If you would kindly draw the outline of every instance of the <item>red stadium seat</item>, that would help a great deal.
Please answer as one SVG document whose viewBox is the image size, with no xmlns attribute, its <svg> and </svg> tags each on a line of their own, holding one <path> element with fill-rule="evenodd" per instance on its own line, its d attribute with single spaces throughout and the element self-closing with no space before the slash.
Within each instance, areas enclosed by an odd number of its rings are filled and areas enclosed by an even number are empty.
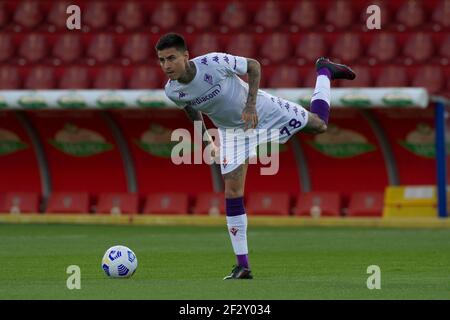
<svg viewBox="0 0 450 320">
<path fill-rule="evenodd" d="M 435 94 L 440 93 L 443 88 L 444 84 L 444 73 L 441 67 L 437 66 L 429 65 L 424 65 L 418 69 L 415 76 L 413 80 L 412 86 L 417 87 L 425 87 L 430 94 Z"/>
<path fill-rule="evenodd" d="M 340 84 L 341 87 L 371 87 L 372 85 L 372 79 L 370 71 L 370 67 L 366 66 L 352 66 L 352 68 L 357 75 L 357 76 L 354 80 L 350 81 L 346 80 L 340 80 L 339 84 Z"/>
<path fill-rule="evenodd" d="M 24 85 L 25 89 L 36 89 L 34 90 L 54 89 L 56 85 L 54 71 L 52 67 L 44 66 L 35 66 L 30 72 L 28 76 L 25 81 Z"/>
<path fill-rule="evenodd" d="M 20 44 L 19 49 L 19 55 L 24 61 L 22 62 L 35 63 L 42 61 L 47 55 L 48 51 L 48 47 L 46 39 L 44 35 L 40 34 L 27 34 Z"/>
<path fill-rule="evenodd" d="M 308 193 L 303 193 L 298 197 L 296 205 L 294 209 L 294 215 L 305 216 L 319 217 L 320 216 L 340 216 L 341 206 L 341 197 L 338 193 L 330 192 L 306 192 Z"/>
<path fill-rule="evenodd" d="M 94 81 L 94 88 L 99 89 L 123 89 L 125 85 L 125 80 L 122 73 L 122 68 L 113 66 L 108 66 L 101 69 L 98 74 Z"/>
<path fill-rule="evenodd" d="M 226 48 L 226 52 L 231 54 L 246 57 L 255 57 L 256 53 L 256 46 L 254 38 L 251 34 L 240 33 L 232 37 Z"/>
<path fill-rule="evenodd" d="M 247 23 L 247 13 L 245 5 L 243 1 L 236 1 L 236 0 L 229 3 L 226 8 L 223 12 L 220 17 L 220 21 L 222 25 L 220 30 L 223 32 L 234 31 L 241 30 L 246 27 Z"/>
<path fill-rule="evenodd" d="M 160 77 L 160 72 L 158 67 L 152 67 L 144 65 L 145 66 L 139 66 L 135 67 L 132 73 L 128 86 L 129 89 L 152 89 L 150 88 L 160 89 L 162 85 Z"/>
<path fill-rule="evenodd" d="M 319 11 L 316 4 L 316 1 L 310 0 L 303 0 L 296 5 L 290 13 L 291 32 L 297 32 L 301 29 L 302 30 L 310 30 L 315 28 L 319 23 Z"/>
<path fill-rule="evenodd" d="M 296 66 L 282 65 L 276 69 L 269 81 L 269 88 L 298 88 L 300 85 L 300 79 L 297 68 Z"/>
<path fill-rule="evenodd" d="M 288 59 L 291 55 L 292 50 L 288 35 L 284 33 L 280 33 L 276 32 L 271 34 L 267 36 L 263 44 L 262 45 L 260 54 L 261 54 L 263 64 L 275 63 L 279 63 L 283 62 L 286 63 L 286 59 Z"/>
<path fill-rule="evenodd" d="M 404 67 L 398 66 L 386 66 L 381 72 L 376 82 L 376 87 L 403 87 L 407 86 L 408 82 L 407 74 Z"/>
<path fill-rule="evenodd" d="M 131 35 L 127 37 L 127 40 L 125 44 L 122 48 L 122 55 L 125 59 L 124 64 L 135 63 L 146 62 L 149 60 L 151 48 L 150 47 L 150 40 L 146 34 L 141 34 L 137 33 Z"/>
<path fill-rule="evenodd" d="M 395 35 L 391 33 L 377 33 L 372 39 L 369 46 L 368 51 L 368 55 L 370 64 L 380 63 L 387 63 L 393 61 L 397 57 L 398 51 L 398 47 Z"/>
<path fill-rule="evenodd" d="M 448 35 L 444 40 L 441 46 L 439 52 L 440 57 L 441 55 L 441 63 L 445 65 L 449 64 L 450 60 L 450 35 Z"/>
<path fill-rule="evenodd" d="M 46 213 L 89 213 L 89 197 L 88 193 L 78 192 L 54 192 L 50 197 L 48 203 Z"/>
<path fill-rule="evenodd" d="M 441 30 L 443 28 L 450 28 L 450 0 L 441 0 L 440 2 L 435 8 L 432 14 L 432 21 L 436 23 L 436 25 L 434 29 L 437 31 Z"/>
<path fill-rule="evenodd" d="M 29 29 L 35 28 L 43 21 L 44 17 L 43 13 L 40 6 L 39 1 L 30 0 L 26 0 L 18 3 L 18 5 L 15 10 L 14 15 L 13 21 L 17 24 L 15 31 L 20 31 L 24 28 Z"/>
<path fill-rule="evenodd" d="M 326 56 L 327 52 L 327 47 L 323 35 L 320 33 L 308 33 L 301 39 L 296 49 L 297 63 L 301 65 L 312 62 L 316 61 L 318 57 L 322 56 Z"/>
<path fill-rule="evenodd" d="M 303 81 L 302 87 L 314 88 L 316 83 L 317 77 L 317 73 L 314 67 L 308 67 L 307 69 L 306 67 L 306 72 L 303 73 L 304 76 L 302 77 Z"/>
<path fill-rule="evenodd" d="M 60 1 L 54 1 L 47 16 L 48 31 L 53 32 L 57 30 L 67 30 L 67 18 L 68 16 L 67 12 L 67 8 L 73 3 L 66 0 Z"/>
<path fill-rule="evenodd" d="M 258 10 L 255 15 L 255 22 L 257 26 L 256 31 L 259 32 L 275 30 L 282 25 L 283 21 L 283 13 L 278 1 L 269 0 L 264 2 Z"/>
<path fill-rule="evenodd" d="M 16 213 L 39 213 L 39 197 L 37 193 L 25 192 L 9 192 L 5 194 L 5 212 Z"/>
<path fill-rule="evenodd" d="M 274 192 L 272 193 L 259 192 L 255 193 L 250 193 L 248 197 L 248 201 L 246 204 L 246 210 L 249 215 L 277 215 L 286 216 L 290 214 L 290 198 L 289 194 L 285 193 L 280 193 Z"/>
<path fill-rule="evenodd" d="M 194 57 L 198 56 L 203 55 L 210 52 L 217 52 L 221 51 L 219 46 L 219 42 L 216 35 L 211 33 L 203 33 L 198 36 L 192 44 L 192 48 L 191 51 Z"/>
<path fill-rule="evenodd" d="M 82 19 L 83 30 L 86 31 L 100 30 L 105 28 L 111 24 L 111 16 L 110 7 L 107 2 L 101 1 L 88 1 L 85 9 L 83 10 Z"/>
<path fill-rule="evenodd" d="M 339 36 L 335 41 L 332 50 L 332 56 L 337 58 L 344 62 L 350 62 L 354 63 L 360 56 L 362 52 L 362 48 L 359 34 L 353 33 L 347 32 L 349 33 L 344 33 Z"/>
<path fill-rule="evenodd" d="M 426 61 L 431 58 L 434 52 L 434 44 L 431 35 L 426 33 L 419 32 L 411 35 L 408 39 L 404 47 L 403 54 L 407 58 L 406 63 L 409 64 L 412 62 L 422 63 Z"/>
<path fill-rule="evenodd" d="M 77 66 L 70 66 L 72 67 L 65 68 L 64 72 L 60 80 L 59 85 L 59 89 L 86 89 L 90 88 L 90 78 L 87 70 L 85 67 Z"/>
<path fill-rule="evenodd" d="M 15 49 L 14 44 L 10 35 L 5 33 L 1 33 L 3 34 L 0 34 L 0 63 L 4 63 L 11 59 L 13 57 Z"/>
<path fill-rule="evenodd" d="M 116 215 L 123 214 L 131 214 L 138 213 L 138 194 L 116 193 L 101 193 L 99 196 L 96 212 L 101 214 L 103 213 Z"/>
<path fill-rule="evenodd" d="M 332 1 L 330 6 L 329 6 L 325 15 L 325 21 L 329 24 L 327 27 L 328 30 L 331 31 L 335 29 L 344 29 L 348 28 L 352 25 L 353 21 L 354 13 L 352 9 L 351 1 L 343 0 Z"/>
<path fill-rule="evenodd" d="M 132 1 L 126 1 L 120 8 L 116 16 L 116 22 L 117 26 L 116 29 L 118 32 L 122 32 L 126 30 L 131 31 L 141 28 L 144 24 L 146 20 L 145 9 L 142 4 L 142 2 Z"/>
<path fill-rule="evenodd" d="M 8 213 L 8 211 L 6 207 L 5 199 L 5 195 L 4 193 L 0 193 L 0 214 Z"/>
<path fill-rule="evenodd" d="M 204 31 L 211 27 L 215 21 L 214 11 L 212 9 L 209 2 L 200 0 L 195 2 L 190 10 L 188 10 L 186 18 L 187 30 L 188 32 L 199 31 Z"/>
<path fill-rule="evenodd" d="M 0 2 L 0 28 L 2 28 L 6 26 L 9 23 L 9 19 L 11 15 L 8 11 L 5 4 L 6 3 Z"/>
<path fill-rule="evenodd" d="M 223 193 L 201 193 L 198 194 L 196 203 L 193 212 L 195 214 L 208 215 L 212 215 L 212 216 L 216 215 L 225 214 L 225 197 Z"/>
<path fill-rule="evenodd" d="M 110 62 L 115 58 L 116 54 L 116 47 L 113 34 L 103 33 L 97 35 L 92 38 L 91 42 L 88 47 L 87 52 L 87 57 L 90 58 L 88 61 L 90 65 L 97 63 L 106 63 Z"/>
<path fill-rule="evenodd" d="M 152 32 L 156 33 L 158 32 L 171 30 L 176 27 L 179 22 L 179 15 L 175 3 L 168 1 L 162 1 L 158 7 L 153 11 L 150 19 L 151 29 Z"/>
<path fill-rule="evenodd" d="M 384 194 L 380 192 L 356 192 L 351 195 L 348 210 L 347 216 L 358 217 L 365 217 L 369 216 L 376 217 L 382 217 L 384 198 Z"/>
<path fill-rule="evenodd" d="M 418 28 L 420 26 L 425 22 L 425 11 L 420 0 L 407 0 L 397 11 L 396 19 L 399 24 L 398 29 L 403 32 L 406 29 Z"/>
<path fill-rule="evenodd" d="M 60 36 L 53 47 L 52 54 L 56 59 L 54 62 L 57 66 L 62 63 L 67 64 L 74 63 L 82 56 L 83 52 L 83 48 L 79 34 L 65 33 Z"/>
<path fill-rule="evenodd" d="M 21 88 L 21 80 L 19 74 L 19 72 L 17 68 L 9 65 L 3 65 L 5 66 L 0 66 L 0 89 L 3 90 L 16 90 Z"/>
<path fill-rule="evenodd" d="M 150 195 L 146 198 L 146 202 L 143 213 L 146 214 L 188 214 L 188 198 L 187 194 L 181 193 L 157 193 Z"/>
</svg>

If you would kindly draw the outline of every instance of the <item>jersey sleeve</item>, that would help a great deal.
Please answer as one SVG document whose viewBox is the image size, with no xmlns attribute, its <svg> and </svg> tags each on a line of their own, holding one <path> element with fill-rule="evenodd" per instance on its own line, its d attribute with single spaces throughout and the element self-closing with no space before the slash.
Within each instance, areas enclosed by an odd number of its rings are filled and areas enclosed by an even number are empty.
<svg viewBox="0 0 450 320">
<path fill-rule="evenodd" d="M 184 109 L 186 105 L 186 103 L 182 101 L 175 99 L 173 95 L 173 92 L 170 91 L 166 85 L 165 89 L 165 93 L 168 99 L 174 103 L 176 107 L 180 109 Z"/>
<path fill-rule="evenodd" d="M 214 53 L 210 55 L 212 56 L 212 61 L 213 65 L 216 64 L 223 68 L 228 74 L 233 75 L 231 74 L 245 75 L 247 72 L 247 58 L 239 56 L 235 56 L 230 54 L 224 53 Z"/>
</svg>

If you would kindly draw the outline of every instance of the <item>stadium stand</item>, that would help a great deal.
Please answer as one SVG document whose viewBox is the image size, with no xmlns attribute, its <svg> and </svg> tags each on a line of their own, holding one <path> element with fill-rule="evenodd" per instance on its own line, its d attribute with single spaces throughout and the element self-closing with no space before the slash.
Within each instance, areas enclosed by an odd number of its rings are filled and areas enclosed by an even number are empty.
<svg viewBox="0 0 450 320">
<path fill-rule="evenodd" d="M 414 68 L 420 65 L 439 65 L 446 76 L 450 71 L 448 42 L 449 0 L 438 0 L 426 2 L 416 0 L 378 1 L 372 2 L 383 7 L 382 23 L 385 27 L 380 31 L 367 32 L 363 23 L 367 17 L 365 10 L 366 1 L 254 1 L 235 1 L 219 4 L 202 1 L 164 1 L 160 2 L 126 1 L 122 3 L 98 1 L 77 1 L 84 10 L 82 32 L 66 30 L 60 14 L 65 7 L 67 1 L 24 1 L 19 3 L 9 0 L 2 3 L 0 14 L 1 44 L 0 67 L 6 64 L 26 65 L 47 64 L 50 52 L 55 67 L 66 69 L 75 64 L 95 65 L 100 64 L 122 64 L 124 68 L 138 64 L 158 65 L 151 44 L 163 33 L 169 30 L 185 32 L 194 56 L 209 51 L 224 51 L 260 59 L 264 64 L 263 83 L 275 83 L 266 78 L 266 74 L 275 75 L 279 72 L 265 72 L 271 68 L 281 68 L 286 64 L 298 63 L 301 73 L 319 56 L 330 54 L 335 58 L 365 65 L 379 65 L 382 71 L 373 72 L 373 85 L 379 86 L 408 84 L 401 72 L 396 76 L 398 70 L 392 71 L 393 76 L 385 75 L 384 68 L 388 74 L 391 66 Z M 26 81 L 21 77 L 29 71 L 19 71 L 19 87 L 25 88 Z M 160 84 L 165 81 L 163 74 L 158 74 Z M 385 81 L 386 77 L 399 78 L 395 81 Z M 180 12 L 186 12 L 186 19 L 182 19 Z M 94 89 L 95 80 L 88 84 Z M 326 24 L 316 23 L 322 18 Z M 311 81 L 301 81 L 309 86 Z M 445 86 L 438 91 L 443 94 Z"/>
<path fill-rule="evenodd" d="M 146 201 L 145 206 L 143 212 L 145 214 L 188 214 L 188 195 L 185 193 L 155 193 L 146 197 Z"/>
<path fill-rule="evenodd" d="M 89 197 L 88 193 L 82 192 L 53 192 L 49 198 L 46 212 L 50 214 L 55 213 L 64 213 L 71 214 L 82 213 L 86 213 L 90 212 L 89 203 Z"/>
<path fill-rule="evenodd" d="M 351 195 L 350 201 L 347 212 L 347 216 L 356 217 L 382 217 L 384 198 L 384 194 L 380 192 L 356 192 Z"/>
<path fill-rule="evenodd" d="M 96 213 L 103 214 L 110 214 L 114 215 L 127 214 L 133 214 L 139 212 L 139 198 L 137 194 L 119 193 L 101 193 L 98 198 L 98 202 L 96 208 Z"/>
<path fill-rule="evenodd" d="M 276 192 L 254 192 L 249 194 L 247 199 L 246 206 L 246 210 L 249 215 L 274 215 L 285 216 L 290 215 L 290 197 L 288 193 Z"/>
<path fill-rule="evenodd" d="M 193 214 L 217 216 L 221 214 L 225 214 L 225 197 L 223 193 L 206 192 L 208 193 L 199 193 L 196 198 L 196 203 L 193 209 Z"/>
<path fill-rule="evenodd" d="M 331 192 L 306 192 L 308 193 L 303 193 L 298 196 L 296 204 L 293 211 L 294 215 L 303 216 L 319 217 L 320 216 L 340 216 L 342 208 L 342 201 L 341 197 L 339 193 Z"/>
<path fill-rule="evenodd" d="M 38 193 L 26 192 L 9 192 L 5 194 L 4 204 L 4 208 L 3 212 L 16 213 L 14 214 L 25 213 L 36 213 L 40 211 L 39 204 L 40 204 L 39 197 Z"/>
</svg>

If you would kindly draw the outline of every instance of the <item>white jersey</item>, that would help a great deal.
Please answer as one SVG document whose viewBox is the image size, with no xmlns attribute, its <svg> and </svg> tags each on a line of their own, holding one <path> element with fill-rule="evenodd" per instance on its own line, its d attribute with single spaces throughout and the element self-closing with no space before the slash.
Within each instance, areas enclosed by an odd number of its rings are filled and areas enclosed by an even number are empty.
<svg viewBox="0 0 450 320">
<path fill-rule="evenodd" d="M 242 129 L 246 126 L 242 118 L 242 112 L 245 107 L 248 95 L 248 84 L 237 76 L 247 74 L 247 58 L 221 53 L 211 53 L 192 59 L 196 67 L 196 74 L 193 80 L 186 84 L 181 83 L 176 80 L 169 80 L 165 87 L 165 92 L 168 98 L 181 108 L 189 106 L 209 116 L 219 130 L 221 140 L 225 140 L 225 129 Z M 308 112 L 298 104 L 276 97 L 262 90 L 258 90 L 256 102 L 256 107 L 258 118 L 258 126 L 255 134 L 258 134 L 259 129 L 277 129 L 280 133 L 280 142 L 284 143 L 296 132 L 300 131 L 306 124 L 308 120 Z M 222 168 L 223 173 L 232 170 L 237 166 L 231 164 Z M 248 147 L 238 147 L 239 154 L 249 151 Z M 255 153 L 256 145 L 250 146 L 250 153 Z M 239 162 L 248 156 L 239 156 Z M 226 153 L 221 150 L 222 155 Z"/>
<path fill-rule="evenodd" d="M 242 113 L 246 103 L 248 94 L 248 84 L 237 76 L 247 74 L 247 60 L 246 58 L 223 53 L 211 53 L 197 57 L 191 60 L 196 65 L 196 74 L 193 80 L 186 84 L 181 83 L 175 80 L 169 80 L 165 87 L 165 92 L 169 99 L 173 101 L 176 105 L 182 108 L 189 106 L 209 116 L 209 117 L 218 128 L 242 128 L 246 125 L 242 118 Z M 276 108 L 270 99 L 272 96 L 260 89 L 257 96 L 256 105 L 258 117 L 260 121 L 264 120 Z"/>
</svg>

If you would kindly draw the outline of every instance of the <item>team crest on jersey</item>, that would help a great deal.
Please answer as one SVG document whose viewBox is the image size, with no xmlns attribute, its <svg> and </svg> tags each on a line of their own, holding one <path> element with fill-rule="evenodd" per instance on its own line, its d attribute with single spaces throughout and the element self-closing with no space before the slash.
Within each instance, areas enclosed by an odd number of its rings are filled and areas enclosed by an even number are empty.
<svg viewBox="0 0 450 320">
<path fill-rule="evenodd" d="M 206 73 L 204 76 L 204 81 L 205 81 L 211 85 L 213 85 L 213 80 L 212 76 Z"/>
<path fill-rule="evenodd" d="M 227 159 L 226 158 L 225 156 L 223 159 L 222 166 L 223 164 L 223 168 L 227 168 L 226 167 L 228 163 Z"/>
</svg>

